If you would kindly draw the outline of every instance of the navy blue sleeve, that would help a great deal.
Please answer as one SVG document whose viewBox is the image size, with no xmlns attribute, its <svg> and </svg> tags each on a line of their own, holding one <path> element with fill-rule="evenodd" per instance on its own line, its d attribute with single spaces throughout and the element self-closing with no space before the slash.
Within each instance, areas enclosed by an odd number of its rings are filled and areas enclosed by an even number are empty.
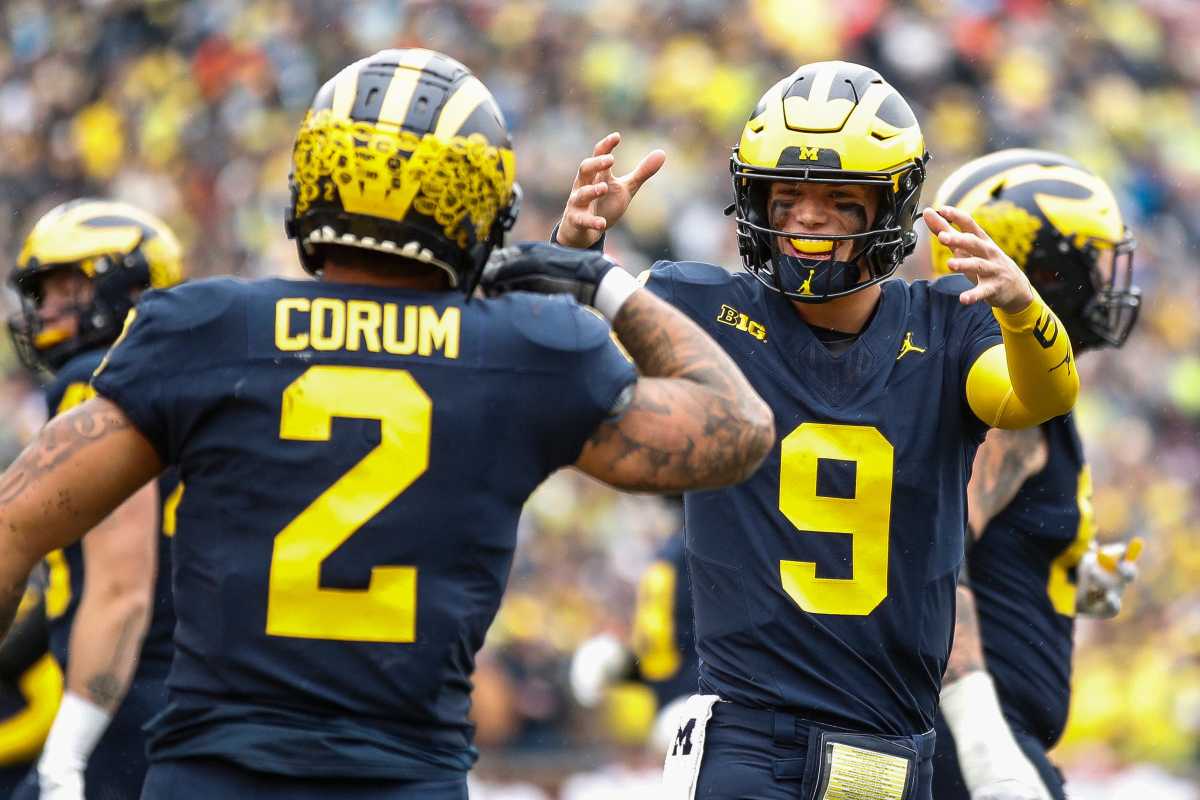
<svg viewBox="0 0 1200 800">
<path fill-rule="evenodd" d="M 729 300 L 735 279 L 730 272 L 722 267 L 701 262 L 684 262 L 658 261 L 648 270 L 640 275 L 639 279 L 646 288 L 687 315 L 705 330 L 711 329 L 713 300 L 715 296 Z"/>
<path fill-rule="evenodd" d="M 95 371 L 90 383 L 97 393 L 115 403 L 155 448 L 164 464 L 175 463 L 182 437 L 179 427 L 178 405 L 189 398 L 189 381 L 221 356 L 225 339 L 214 335 L 213 323 L 229 305 L 231 294 L 228 289 L 235 282 L 223 280 L 186 284 L 169 290 L 148 292 L 130 313 L 123 332 Z"/>
<path fill-rule="evenodd" d="M 600 424 L 612 416 L 624 392 L 637 381 L 637 372 L 630 358 L 618 345 L 607 322 L 595 312 L 564 296 L 544 297 L 525 296 L 531 306 L 512 318 L 534 350 L 528 357 L 550 368 L 533 389 L 528 412 L 539 426 L 552 470 L 575 462 L 585 444 Z"/>
</svg>

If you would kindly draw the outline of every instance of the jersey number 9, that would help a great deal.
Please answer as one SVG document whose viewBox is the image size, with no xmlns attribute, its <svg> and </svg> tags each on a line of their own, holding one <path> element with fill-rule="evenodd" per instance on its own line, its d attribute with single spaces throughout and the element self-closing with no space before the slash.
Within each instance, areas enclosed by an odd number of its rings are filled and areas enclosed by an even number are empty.
<svg viewBox="0 0 1200 800">
<path fill-rule="evenodd" d="M 781 441 L 779 509 L 796 528 L 807 533 L 834 533 L 851 535 L 851 578 L 817 578 L 815 562 L 780 560 L 780 575 L 785 592 L 804 610 L 813 614 L 868 615 L 887 597 L 890 523 L 894 453 L 892 444 L 874 427 L 809 422 L 800 425 Z M 854 463 L 854 493 L 850 498 L 817 495 L 819 461 L 823 459 L 846 461 Z"/>
</svg>

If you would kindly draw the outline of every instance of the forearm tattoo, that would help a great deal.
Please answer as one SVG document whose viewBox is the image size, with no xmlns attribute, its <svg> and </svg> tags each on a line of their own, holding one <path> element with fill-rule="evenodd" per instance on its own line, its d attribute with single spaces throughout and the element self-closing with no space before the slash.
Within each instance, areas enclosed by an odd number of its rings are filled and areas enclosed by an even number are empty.
<svg viewBox="0 0 1200 800">
<path fill-rule="evenodd" d="M 88 678 L 85 682 L 86 689 L 93 702 L 109 711 L 114 711 L 127 691 L 128 681 L 121 678 L 120 666 L 136 657 L 136 652 L 140 645 L 140 638 L 137 634 L 140 620 L 131 617 L 123 621 L 121 629 L 107 666 L 100 672 Z"/>
<path fill-rule="evenodd" d="M 654 392 L 637 391 L 620 420 L 599 427 L 591 442 L 612 451 L 613 462 L 636 459 L 647 477 L 643 489 L 684 488 L 730 482 L 753 466 L 773 443 L 772 426 L 763 424 L 764 406 L 728 355 L 678 310 L 662 313 L 663 301 L 641 292 L 625 303 L 614 322 L 614 329 L 644 376 L 677 379 L 656 384 Z M 645 414 L 655 418 L 653 424 L 646 424 Z"/>
<path fill-rule="evenodd" d="M 114 432 L 131 427 L 128 419 L 103 407 L 97 407 L 92 403 L 86 403 L 51 421 L 0 478 L 0 505 L 7 503 L 21 495 L 27 488 L 41 477 L 49 473 L 80 450 Z M 65 502 L 67 498 L 59 498 L 59 502 Z"/>
<path fill-rule="evenodd" d="M 0 525 L 5 527 L 9 542 L 19 546 L 25 529 L 35 523 L 28 520 L 18 523 L 17 518 L 29 517 L 29 510 L 12 505 L 45 478 L 87 446 L 116 431 L 129 427 L 130 423 L 124 416 L 94 402 L 88 402 L 51 421 L 0 477 Z M 28 574 L 13 574 L 18 570 L 8 569 L 0 580 L 0 632 L 7 631 L 12 622 L 24 591 Z M 74 513 L 74 501 L 67 489 L 61 489 L 54 496 L 34 497 L 43 515 Z"/>
<path fill-rule="evenodd" d="M 1043 465 L 1045 460 L 1045 442 L 1039 427 L 1017 430 L 993 431 L 980 451 L 970 486 L 971 518 L 978 526 L 977 534 L 982 534 L 982 528 L 1014 499 L 1021 485 Z"/>
</svg>

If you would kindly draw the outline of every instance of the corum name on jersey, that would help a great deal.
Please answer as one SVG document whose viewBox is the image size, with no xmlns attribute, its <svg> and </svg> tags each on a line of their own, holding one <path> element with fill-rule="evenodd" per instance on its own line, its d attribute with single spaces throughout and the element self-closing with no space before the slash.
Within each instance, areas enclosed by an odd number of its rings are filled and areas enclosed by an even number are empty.
<svg viewBox="0 0 1200 800">
<path fill-rule="evenodd" d="M 400 305 L 360 299 L 285 297 L 278 300 L 275 307 L 275 345 L 280 351 L 292 352 L 310 349 L 320 351 L 353 351 L 384 352 L 395 355 L 413 355 L 430 356 L 436 352 L 449 359 L 458 359 L 459 352 L 461 311 L 452 305 L 440 313 L 432 305 Z"/>
</svg>

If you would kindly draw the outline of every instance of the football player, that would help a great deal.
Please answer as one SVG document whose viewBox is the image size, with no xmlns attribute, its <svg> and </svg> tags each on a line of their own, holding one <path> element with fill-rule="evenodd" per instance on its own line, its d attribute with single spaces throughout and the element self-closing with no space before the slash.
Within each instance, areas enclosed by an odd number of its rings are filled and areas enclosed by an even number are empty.
<svg viewBox="0 0 1200 800">
<path fill-rule="evenodd" d="M 87 538 L 47 553 L 48 580 L 45 599 L 50 649 L 65 675 L 65 693 L 37 765 L 14 797 L 75 799 L 88 798 L 138 798 L 147 765 L 142 726 L 165 706 L 165 680 L 170 661 L 174 619 L 170 591 L 169 520 L 177 478 L 172 471 L 150 481 L 98 525 Z M 88 381 L 109 346 L 117 337 L 126 314 L 145 289 L 170 287 L 182 281 L 182 250 L 174 234 L 161 220 L 127 203 L 78 198 L 45 213 L 27 236 L 10 278 L 21 299 L 22 311 L 9 322 L 14 345 L 28 367 L 54 374 L 45 392 L 51 418 L 66 412 L 95 395 Z"/>
<path fill-rule="evenodd" d="M 662 754 L 674 736 L 673 721 L 678 710 L 677 701 L 694 693 L 697 683 L 698 659 L 695 648 L 690 583 L 685 561 L 684 534 L 681 528 L 666 540 L 639 580 L 631 635 L 628 645 L 608 633 L 598 634 L 581 645 L 572 658 L 570 680 L 573 696 L 583 707 L 592 707 L 599 703 L 609 688 L 625 680 L 647 687 L 653 694 L 657 711 L 650 738 L 652 747 Z"/>
<path fill-rule="evenodd" d="M 29 568 L 46 551 L 69 544 L 166 465 L 177 464 L 187 488 L 176 511 L 174 590 L 178 619 L 166 710 L 153 721 L 145 798 L 466 798 L 466 772 L 476 757 L 468 715 L 474 657 L 497 610 L 510 568 L 522 502 L 552 471 L 571 464 L 614 486 L 650 491 L 725 485 L 751 474 L 775 436 L 769 411 L 725 353 L 693 324 L 600 255 L 538 243 L 496 252 L 510 269 L 568 271 L 595 312 L 568 298 L 515 293 L 496 299 L 470 299 L 485 262 L 516 216 L 518 196 L 509 132 L 492 94 L 462 64 L 433 50 L 384 50 L 347 66 L 319 90 L 294 142 L 287 232 L 297 240 L 300 262 L 320 280 L 203 281 L 145 295 L 91 381 L 97 396 L 51 422 L 0 480 L 0 617 L 6 628 Z"/>
<path fill-rule="evenodd" d="M 968 587 L 960 587 L 956 638 L 942 689 L 934 790 L 936 800 L 1064 800 L 1063 778 L 1046 756 L 1062 734 L 1068 713 L 1074 615 L 1113 616 L 1120 608 L 1121 592 L 1134 575 L 1140 541 L 1098 549 L 1093 537 L 1090 476 L 1073 416 L 1067 415 L 1023 431 L 993 431 L 978 451 L 968 491 Z M 1137 319 L 1141 295 L 1132 280 L 1134 243 L 1109 186 L 1075 162 L 1056 154 L 1032 150 L 1006 150 L 971 161 L 952 174 L 937 192 L 937 203 L 950 203 L 971 214 L 1024 272 L 1061 321 L 1076 353 L 1100 347 L 1121 347 Z M 935 273 L 948 275 L 949 249 L 934 241 L 931 250 Z"/>
<path fill-rule="evenodd" d="M 878 798 L 930 798 L 938 691 L 951 643 L 967 484 L 974 451 L 989 427 L 1024 428 L 1069 411 L 1079 386 L 1068 338 L 1051 334 L 1060 324 L 1021 271 L 964 212 L 947 205 L 923 213 L 928 228 L 955 254 L 947 266 L 975 282 L 967 292 L 958 283 L 888 280 L 917 241 L 914 226 L 927 155 L 918 123 L 906 101 L 872 69 L 846 62 L 805 65 L 770 88 L 749 117 L 731 160 L 738 240 L 746 271 L 738 275 L 710 264 L 659 262 L 646 275 L 650 288 L 688 314 L 723 346 L 772 408 L 777 424 L 777 443 L 761 469 L 743 485 L 685 495 L 687 557 L 693 590 L 701 694 L 690 701 L 667 759 L 665 778 L 672 797 L 741 798 L 836 797 L 869 785 Z M 612 151 L 620 137 L 610 134 L 582 164 L 555 237 L 564 245 L 592 247 L 627 207 L 638 181 L 611 176 Z M 661 162 L 661 156 L 635 170 L 635 178 Z"/>
</svg>

